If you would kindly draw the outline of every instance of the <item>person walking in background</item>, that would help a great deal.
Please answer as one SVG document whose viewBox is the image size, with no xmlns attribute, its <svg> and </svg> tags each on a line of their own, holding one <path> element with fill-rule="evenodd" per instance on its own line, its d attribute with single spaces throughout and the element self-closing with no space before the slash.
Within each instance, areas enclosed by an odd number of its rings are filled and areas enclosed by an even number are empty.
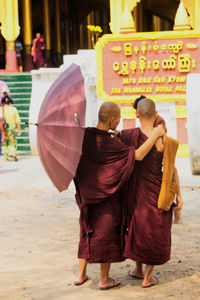
<svg viewBox="0 0 200 300">
<path fill-rule="evenodd" d="M 16 40 L 15 47 L 16 51 L 17 65 L 20 73 L 21 72 L 23 71 L 22 57 L 21 52 L 23 49 L 23 48 L 22 44 L 20 40 Z"/>
<path fill-rule="evenodd" d="M 33 61 L 36 68 L 38 69 L 44 66 L 45 64 L 45 45 L 44 40 L 41 36 L 40 33 L 36 33 L 36 37 L 33 41 L 32 51 Z"/>
<path fill-rule="evenodd" d="M 17 153 L 17 145 L 16 134 L 21 135 L 20 123 L 20 119 L 19 114 L 17 110 L 14 106 L 12 106 L 13 102 L 12 98 L 7 95 L 5 95 L 2 99 L 1 101 L 2 105 L 1 110 L 0 112 L 3 118 L 5 118 L 6 123 L 5 138 L 2 144 L 2 153 L 7 161 L 9 157 L 13 157 L 16 162 L 18 160 Z"/>
</svg>

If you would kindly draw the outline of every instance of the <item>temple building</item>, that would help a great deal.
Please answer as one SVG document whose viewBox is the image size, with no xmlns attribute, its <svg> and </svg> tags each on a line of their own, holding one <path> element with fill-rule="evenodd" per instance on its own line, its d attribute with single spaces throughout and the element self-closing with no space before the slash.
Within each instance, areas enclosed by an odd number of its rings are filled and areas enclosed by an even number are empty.
<svg viewBox="0 0 200 300">
<path fill-rule="evenodd" d="M 30 154 L 29 134 L 26 123 L 29 119 L 32 111 L 31 105 L 34 101 L 36 110 L 38 99 L 43 100 L 48 84 L 60 74 L 63 63 L 65 67 L 73 62 L 76 63 L 76 54 L 86 53 L 82 60 L 93 57 L 91 64 L 94 68 L 92 74 L 92 80 L 87 82 L 95 82 L 89 92 L 93 91 L 91 98 L 94 104 L 94 99 L 113 101 L 119 96 L 116 102 L 120 103 L 122 110 L 122 121 L 121 128 L 130 128 L 138 125 L 132 106 L 133 101 L 141 94 L 147 95 L 157 102 L 157 108 L 166 121 L 169 135 L 178 139 L 180 143 L 178 155 L 184 157 L 189 156 L 188 145 L 186 91 L 186 82 L 188 73 L 199 73 L 200 62 L 198 53 L 200 45 L 200 0 L 73 0 L 0 0 L 0 80 L 6 81 L 15 100 L 15 105 L 19 110 L 22 121 L 22 136 L 18 138 L 18 148 L 22 154 Z M 108 86 L 107 91 L 100 91 L 101 85 L 105 78 L 103 72 L 99 75 L 102 63 L 96 68 L 96 55 L 93 49 L 96 43 L 96 51 L 98 55 L 98 43 L 104 40 L 106 34 L 113 41 L 120 41 L 116 47 L 109 48 L 114 52 L 109 51 L 110 58 L 114 59 L 121 50 L 120 59 L 112 62 L 106 75 L 110 72 L 112 80 L 109 81 L 119 86 Z M 31 51 L 34 38 L 38 32 L 44 40 L 46 59 L 45 68 L 28 72 L 35 68 Z M 22 51 L 22 70 L 17 66 L 16 51 L 16 41 L 21 42 L 23 47 Z M 107 93 L 108 97 L 101 97 L 102 92 Z M 91 109 L 98 110 L 92 103 Z M 156 59 L 154 55 L 160 46 Z M 125 94 L 120 98 L 121 91 Z M 192 39 L 187 42 L 188 36 Z"/>
<path fill-rule="evenodd" d="M 118 20 L 119 14 L 116 8 L 123 10 L 126 3 L 134 8 L 132 13 L 136 28 L 136 32 L 155 31 L 172 30 L 173 28 L 175 15 L 180 2 L 179 0 L 164 0 L 160 1 L 154 0 L 73 0 L 0 0 L 1 11 L 0 12 L 0 21 L 2 26 L 0 38 L 0 69 L 6 69 L 6 50 L 10 50 L 14 49 L 14 40 L 19 39 L 23 45 L 22 58 L 23 56 L 23 70 L 28 71 L 32 69 L 31 47 L 36 33 L 40 32 L 45 41 L 49 67 L 58 67 L 62 62 L 62 55 L 77 53 L 77 49 L 93 49 L 92 32 L 87 29 L 87 25 L 99 25 L 102 29 L 102 34 L 111 33 L 109 24 L 111 18 Z M 199 0 L 183 0 L 188 16 L 191 28 L 196 29 L 200 29 L 200 4 Z M 9 37 L 9 31 L 16 31 L 13 36 Z"/>
</svg>

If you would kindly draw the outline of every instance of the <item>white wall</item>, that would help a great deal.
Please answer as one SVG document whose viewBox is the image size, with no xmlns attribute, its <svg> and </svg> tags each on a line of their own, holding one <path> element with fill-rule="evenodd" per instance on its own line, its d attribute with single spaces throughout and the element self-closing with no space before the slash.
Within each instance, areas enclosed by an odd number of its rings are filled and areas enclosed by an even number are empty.
<svg viewBox="0 0 200 300">
<path fill-rule="evenodd" d="M 194 174 L 200 174 L 200 74 L 189 74 L 187 77 L 187 118 L 188 138 L 189 150 L 191 167 L 193 175 Z"/>
<path fill-rule="evenodd" d="M 98 118 L 97 111 L 102 102 L 102 100 L 97 97 L 96 90 L 96 50 L 79 50 L 77 55 L 64 55 L 64 64 L 59 68 L 42 68 L 38 70 L 34 70 L 31 72 L 32 76 L 32 92 L 30 108 L 29 117 L 29 122 L 33 122 L 37 123 L 40 107 L 50 86 L 61 73 L 65 70 L 73 63 L 79 65 L 85 80 L 86 107 L 86 126 L 96 126 Z M 38 155 L 37 146 L 37 137 L 36 139 L 37 127 L 30 124 L 29 130 L 30 142 L 31 150 L 33 155 Z"/>
</svg>

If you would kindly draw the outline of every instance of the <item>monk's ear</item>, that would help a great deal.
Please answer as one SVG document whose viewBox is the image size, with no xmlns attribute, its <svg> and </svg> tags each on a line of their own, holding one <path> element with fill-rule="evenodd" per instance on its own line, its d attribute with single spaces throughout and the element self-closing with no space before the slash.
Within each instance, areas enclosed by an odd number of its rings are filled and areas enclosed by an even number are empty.
<svg viewBox="0 0 200 300">
<path fill-rule="evenodd" d="M 155 110 L 154 117 L 157 118 L 158 114 L 157 110 L 156 112 Z"/>
<path fill-rule="evenodd" d="M 139 118 L 139 114 L 136 109 L 136 118 Z"/>
</svg>

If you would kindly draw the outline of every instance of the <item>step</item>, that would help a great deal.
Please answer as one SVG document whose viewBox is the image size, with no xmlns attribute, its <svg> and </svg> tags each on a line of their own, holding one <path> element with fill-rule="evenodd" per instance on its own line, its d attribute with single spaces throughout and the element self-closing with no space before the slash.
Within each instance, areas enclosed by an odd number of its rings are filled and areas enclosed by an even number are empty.
<svg viewBox="0 0 200 300">
<path fill-rule="evenodd" d="M 29 117 L 22 117 L 21 120 L 22 125 L 25 125 L 26 122 L 29 122 Z M 26 126 L 27 126 L 27 125 L 26 124 Z"/>
<path fill-rule="evenodd" d="M 21 104 L 24 105 L 29 105 L 30 107 L 30 99 L 18 99 L 14 102 L 14 106 L 16 106 L 16 107 Z"/>
<path fill-rule="evenodd" d="M 28 138 L 29 138 L 29 132 L 27 131 L 25 131 L 21 129 L 21 136 L 19 137 Z"/>
<path fill-rule="evenodd" d="M 22 151 L 31 151 L 31 149 L 29 145 L 26 145 L 26 146 L 22 144 L 18 144 L 17 146 L 17 150 Z"/>
<path fill-rule="evenodd" d="M 12 82 L 8 82 L 8 85 L 9 89 L 14 88 L 22 88 L 20 87 L 28 88 L 32 89 L 32 81 L 28 82 L 30 81 L 23 81 L 17 82 L 19 81 L 14 81 Z"/>
<path fill-rule="evenodd" d="M 26 72 L 22 73 L 12 73 L 0 74 L 0 80 L 2 80 L 6 82 L 6 83 L 8 82 L 19 81 L 17 82 L 22 81 L 31 81 L 32 78 L 30 73 Z"/>
<path fill-rule="evenodd" d="M 33 90 L 29 87 L 26 87 L 23 86 L 19 87 L 9 87 L 11 95 L 12 94 L 17 93 L 17 94 L 22 93 L 31 93 L 32 91 Z"/>
<path fill-rule="evenodd" d="M 17 99 L 30 99 L 31 95 L 31 92 L 26 92 L 28 93 L 12 93 L 10 94 L 11 96 L 14 100 Z"/>
<path fill-rule="evenodd" d="M 20 112 L 19 110 L 19 115 L 21 119 L 25 117 L 26 118 L 30 117 L 29 116 L 29 112 L 27 111 L 28 112 L 24 111 Z"/>
<path fill-rule="evenodd" d="M 30 144 L 29 138 L 25 138 L 20 136 L 18 137 L 17 138 L 17 143 L 21 145 L 25 144 L 25 145 L 29 144 L 28 145 Z"/>
<path fill-rule="evenodd" d="M 31 151 L 27 151 L 19 150 L 21 151 L 17 151 L 18 156 L 30 156 L 31 155 Z M 20 158 L 19 157 L 19 159 L 20 159 Z"/>
<path fill-rule="evenodd" d="M 29 111 L 29 107 L 30 107 L 29 103 L 19 104 L 21 103 L 15 103 L 14 106 L 15 107 L 19 110 L 17 111 L 23 111 L 26 110 L 24 111 Z"/>
<path fill-rule="evenodd" d="M 20 128 L 21 126 L 21 130 L 26 131 L 29 135 L 29 126 L 26 124 L 24 124 L 26 123 L 21 121 Z M 26 122 L 28 122 L 27 120 Z"/>
</svg>

